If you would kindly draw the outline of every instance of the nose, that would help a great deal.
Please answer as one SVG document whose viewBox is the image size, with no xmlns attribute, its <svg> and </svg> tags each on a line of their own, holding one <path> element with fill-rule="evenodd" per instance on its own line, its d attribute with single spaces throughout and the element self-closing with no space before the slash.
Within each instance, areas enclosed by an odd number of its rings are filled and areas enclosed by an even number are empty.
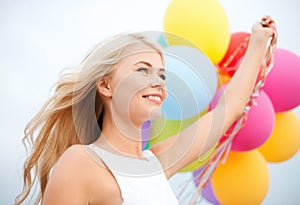
<svg viewBox="0 0 300 205">
<path fill-rule="evenodd" d="M 152 75 L 151 78 L 150 86 L 152 87 L 156 87 L 165 88 L 166 84 L 165 80 L 162 79 L 159 75 L 155 74 L 156 75 Z"/>
</svg>

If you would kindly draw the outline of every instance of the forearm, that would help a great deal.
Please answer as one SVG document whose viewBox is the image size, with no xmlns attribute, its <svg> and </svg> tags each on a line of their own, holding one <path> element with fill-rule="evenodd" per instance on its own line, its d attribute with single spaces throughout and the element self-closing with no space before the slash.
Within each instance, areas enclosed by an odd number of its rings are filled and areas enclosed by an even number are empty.
<svg viewBox="0 0 300 205">
<path fill-rule="evenodd" d="M 251 38 L 249 44 L 247 51 L 240 65 L 235 74 L 226 87 L 224 92 L 219 102 L 225 104 L 225 109 L 232 113 L 234 118 L 240 116 L 253 91 L 257 78 L 260 69 L 262 64 L 266 49 L 267 41 L 261 39 Z"/>
</svg>

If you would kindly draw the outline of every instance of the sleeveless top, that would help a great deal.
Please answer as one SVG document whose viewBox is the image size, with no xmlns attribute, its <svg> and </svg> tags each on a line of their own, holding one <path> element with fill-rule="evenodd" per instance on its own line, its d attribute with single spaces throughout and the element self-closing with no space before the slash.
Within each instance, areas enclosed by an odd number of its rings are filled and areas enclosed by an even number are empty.
<svg viewBox="0 0 300 205">
<path fill-rule="evenodd" d="M 153 153 L 149 150 L 143 150 L 144 159 L 135 158 L 131 157 L 127 157 L 115 154 L 107 151 L 93 144 L 89 144 L 91 145 L 86 145 L 90 148 L 98 155 L 108 168 L 111 172 L 115 178 L 119 186 L 122 195 L 123 201 L 122 205 L 141 205 L 139 204 L 148 205 L 179 205 L 178 201 L 172 189 L 169 184 L 162 167 L 159 161 Z"/>
</svg>

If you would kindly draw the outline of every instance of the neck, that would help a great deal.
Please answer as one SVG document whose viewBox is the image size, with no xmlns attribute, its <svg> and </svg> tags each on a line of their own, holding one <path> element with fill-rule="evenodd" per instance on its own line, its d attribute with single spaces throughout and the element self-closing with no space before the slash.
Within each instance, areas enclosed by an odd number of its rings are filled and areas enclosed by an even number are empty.
<svg viewBox="0 0 300 205">
<path fill-rule="evenodd" d="M 134 157 L 143 157 L 142 148 L 142 134 L 141 130 L 142 129 L 137 126 L 130 126 L 129 127 L 128 122 L 123 123 L 119 121 L 116 123 L 112 122 L 111 120 L 105 119 L 102 127 L 102 131 L 100 137 L 96 140 L 95 144 L 109 151 L 129 156 Z"/>
</svg>

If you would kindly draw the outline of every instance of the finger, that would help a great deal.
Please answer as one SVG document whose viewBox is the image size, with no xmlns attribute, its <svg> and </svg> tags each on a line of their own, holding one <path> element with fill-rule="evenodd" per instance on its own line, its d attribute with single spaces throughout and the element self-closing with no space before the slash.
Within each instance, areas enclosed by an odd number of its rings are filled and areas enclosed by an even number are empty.
<svg viewBox="0 0 300 205">
<path fill-rule="evenodd" d="M 273 20 L 268 20 L 270 21 L 261 21 L 262 26 L 265 27 L 273 27 L 271 28 L 275 27 L 275 24 Z"/>
<path fill-rule="evenodd" d="M 272 18 L 271 17 L 267 15 L 268 16 L 265 16 L 261 19 L 264 20 L 271 20 Z"/>
<path fill-rule="evenodd" d="M 269 27 L 269 22 L 265 21 L 261 21 L 260 24 L 264 27 Z"/>
<path fill-rule="evenodd" d="M 263 17 L 262 20 L 263 21 L 268 20 L 266 19 L 270 19 L 270 16 L 267 15 Z"/>
<path fill-rule="evenodd" d="M 262 23 L 263 21 L 263 25 L 266 25 L 264 26 L 274 24 L 274 20 L 269 16 L 264 16 L 261 21 Z"/>
</svg>

